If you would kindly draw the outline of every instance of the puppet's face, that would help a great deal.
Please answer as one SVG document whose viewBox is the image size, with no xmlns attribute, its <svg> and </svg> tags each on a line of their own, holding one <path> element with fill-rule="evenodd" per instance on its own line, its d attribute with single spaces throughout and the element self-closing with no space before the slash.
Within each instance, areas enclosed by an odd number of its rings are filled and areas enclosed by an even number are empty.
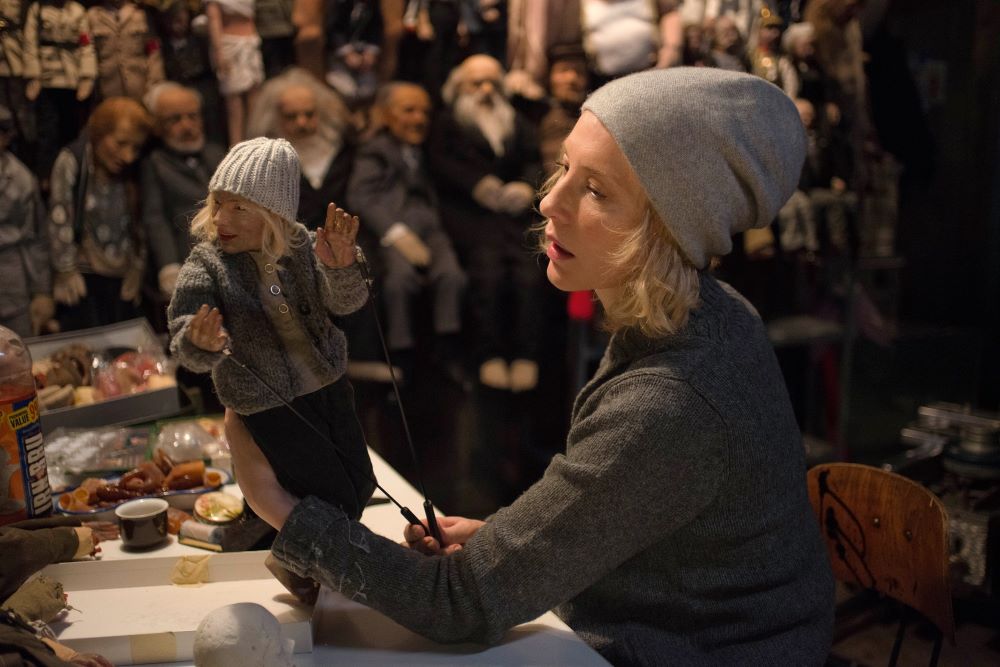
<svg viewBox="0 0 1000 667">
<path fill-rule="evenodd" d="M 780 35 L 780 28 L 773 25 L 768 25 L 760 28 L 758 32 L 758 46 L 772 48 L 777 42 Z"/>
<path fill-rule="evenodd" d="M 546 253 L 549 259 L 547 274 L 553 285 L 564 291 L 593 290 L 616 290 L 624 281 L 622 270 L 616 267 L 615 257 L 629 233 L 638 225 L 645 213 L 648 199 L 635 173 L 610 133 L 592 113 L 585 112 L 565 141 L 559 179 L 540 203 L 540 211 L 546 217 L 545 240 Z"/>
<path fill-rule="evenodd" d="M 198 153 L 204 147 L 204 135 L 200 101 L 194 92 L 185 89 L 166 91 L 162 93 L 156 107 L 156 114 L 159 131 L 165 144 L 173 150 L 185 154 Z"/>
<path fill-rule="evenodd" d="M 281 135 L 291 142 L 308 138 L 316 134 L 319 126 L 319 117 L 316 97 L 312 90 L 304 86 L 294 85 L 282 92 L 278 102 L 279 119 Z"/>
<path fill-rule="evenodd" d="M 212 219 L 216 227 L 218 243 L 223 252 L 230 254 L 249 251 L 258 251 L 262 248 L 265 225 L 264 212 L 256 205 L 240 196 L 224 192 L 214 192 L 213 196 Z"/>
<path fill-rule="evenodd" d="M 93 147 L 97 166 L 108 174 L 115 176 L 119 175 L 136 160 L 145 141 L 146 137 L 145 132 L 131 123 L 119 121 L 113 131 L 97 140 Z"/>
<path fill-rule="evenodd" d="M 482 56 L 472 56 L 461 65 L 463 72 L 462 80 L 458 91 L 460 96 L 472 96 L 478 105 L 493 106 L 496 100 L 496 96 L 502 95 L 503 71 L 498 63 L 490 57 Z"/>
<path fill-rule="evenodd" d="M 578 105 L 582 104 L 586 96 L 588 77 L 585 62 L 581 59 L 566 59 L 554 61 L 551 67 L 549 77 L 550 91 L 553 98 L 560 102 Z"/>
<path fill-rule="evenodd" d="M 811 61 L 815 54 L 815 45 L 813 36 L 802 36 L 792 42 L 791 47 L 791 55 L 798 60 L 803 61 Z"/>
<path fill-rule="evenodd" d="M 384 110 L 386 125 L 392 135 L 401 142 L 416 146 L 422 144 L 426 138 L 429 126 L 430 110 L 431 105 L 429 97 L 424 90 L 416 86 L 402 86 L 393 93 Z"/>
<path fill-rule="evenodd" d="M 721 51 L 727 51 L 735 47 L 740 42 L 740 35 L 739 30 L 735 22 L 727 15 L 723 15 L 716 20 L 714 34 L 715 44 L 715 48 Z"/>
</svg>

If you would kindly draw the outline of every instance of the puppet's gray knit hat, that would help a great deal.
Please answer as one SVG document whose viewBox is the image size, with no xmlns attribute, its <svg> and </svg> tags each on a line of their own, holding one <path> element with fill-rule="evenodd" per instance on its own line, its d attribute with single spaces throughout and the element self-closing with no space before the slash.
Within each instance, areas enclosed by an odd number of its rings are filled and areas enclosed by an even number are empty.
<svg viewBox="0 0 1000 667">
<path fill-rule="evenodd" d="M 680 68 L 650 70 L 617 79 L 599 88 L 584 102 L 583 109 L 592 112 L 611 133 L 640 180 L 658 214 L 680 246 L 686 258 L 699 268 L 705 268 L 712 257 L 726 255 L 732 248 L 731 234 L 768 225 L 796 188 L 805 156 L 806 140 L 803 126 L 793 102 L 777 87 L 751 75 L 708 68 Z"/>
<path fill-rule="evenodd" d="M 223 191 L 241 196 L 277 214 L 288 221 L 295 221 L 299 203 L 300 179 L 300 163 L 296 151 L 287 140 L 261 137 L 245 141 L 233 146 L 220 163 L 209 183 L 209 192 Z"/>
</svg>

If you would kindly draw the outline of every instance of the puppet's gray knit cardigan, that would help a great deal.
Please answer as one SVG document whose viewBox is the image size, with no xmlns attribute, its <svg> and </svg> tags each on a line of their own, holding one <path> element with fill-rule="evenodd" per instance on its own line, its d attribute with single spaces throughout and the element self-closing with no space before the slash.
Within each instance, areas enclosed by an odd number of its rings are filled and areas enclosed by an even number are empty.
<svg viewBox="0 0 1000 667">
<path fill-rule="evenodd" d="M 257 380 L 221 353 L 208 352 L 192 345 L 185 335 L 190 321 L 202 304 L 219 308 L 229 335 L 233 354 L 255 371 L 288 401 L 300 395 L 297 376 L 259 297 L 258 267 L 249 253 L 225 254 L 214 243 L 204 242 L 194 247 L 178 275 L 175 292 L 168 309 L 171 353 L 186 367 L 196 372 L 211 372 L 220 401 L 240 414 L 251 414 L 280 405 L 280 401 Z M 366 303 L 367 291 L 358 268 L 355 264 L 342 269 L 328 269 L 319 263 L 312 248 L 316 235 L 297 223 L 292 248 L 278 261 L 283 295 L 290 308 L 296 313 L 319 354 L 328 361 L 333 371 L 332 382 L 344 374 L 347 360 L 347 345 L 344 333 L 331 322 L 330 316 L 352 313 Z"/>
</svg>

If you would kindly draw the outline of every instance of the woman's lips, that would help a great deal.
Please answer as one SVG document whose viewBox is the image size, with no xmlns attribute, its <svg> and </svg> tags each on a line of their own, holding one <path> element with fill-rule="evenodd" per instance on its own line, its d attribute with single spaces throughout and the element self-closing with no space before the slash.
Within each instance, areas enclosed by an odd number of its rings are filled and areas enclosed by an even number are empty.
<svg viewBox="0 0 1000 667">
<path fill-rule="evenodd" d="M 566 260 L 574 257 L 573 253 L 570 252 L 558 244 L 555 240 L 550 238 L 546 253 L 547 257 L 551 260 Z"/>
<path fill-rule="evenodd" d="M 225 234 L 220 232 L 219 234 L 218 232 L 218 238 L 222 241 L 226 242 L 231 240 L 235 238 L 235 234 Z"/>
</svg>

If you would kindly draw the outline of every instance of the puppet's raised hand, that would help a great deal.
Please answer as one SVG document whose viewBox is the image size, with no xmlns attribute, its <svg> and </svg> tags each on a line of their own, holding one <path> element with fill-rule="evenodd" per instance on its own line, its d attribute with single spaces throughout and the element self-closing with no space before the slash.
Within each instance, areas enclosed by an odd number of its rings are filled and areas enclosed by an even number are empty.
<svg viewBox="0 0 1000 667">
<path fill-rule="evenodd" d="M 344 268 L 355 262 L 355 242 L 359 226 L 359 220 L 357 216 L 353 216 L 331 202 L 328 206 L 325 226 L 317 230 L 316 237 L 315 251 L 317 256 L 324 265 L 330 268 Z"/>
</svg>

